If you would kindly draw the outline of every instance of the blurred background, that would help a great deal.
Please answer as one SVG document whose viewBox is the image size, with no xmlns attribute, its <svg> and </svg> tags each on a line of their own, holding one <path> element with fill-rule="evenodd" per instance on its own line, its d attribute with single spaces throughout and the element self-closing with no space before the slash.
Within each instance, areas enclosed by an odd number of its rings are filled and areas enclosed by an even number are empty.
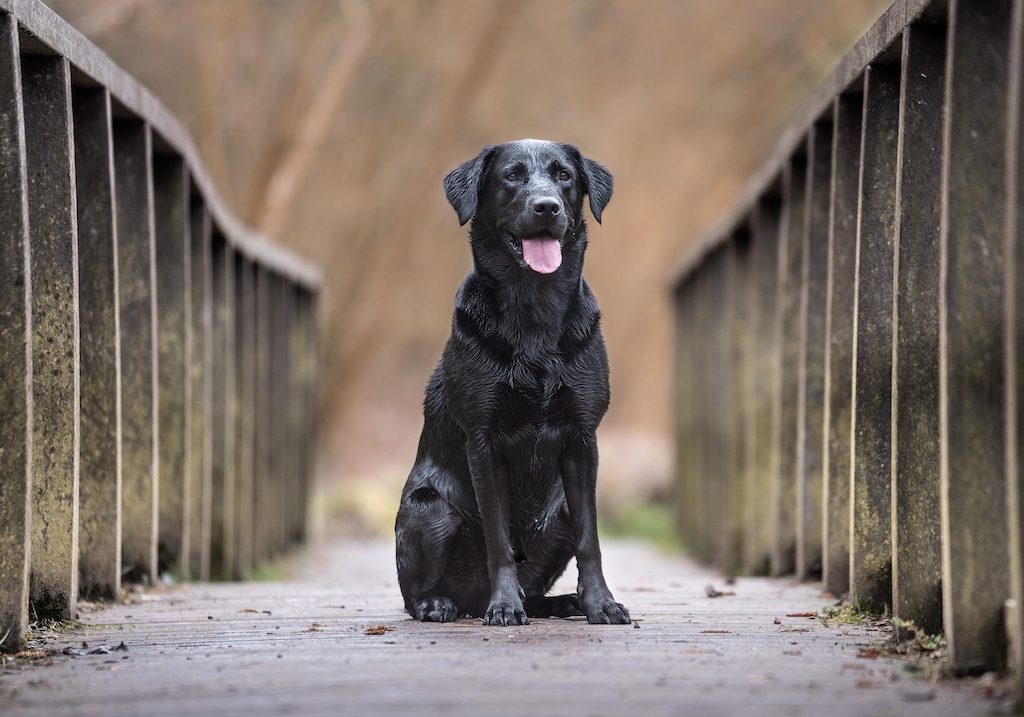
<svg viewBox="0 0 1024 717">
<path fill-rule="evenodd" d="M 325 532 L 388 534 L 420 431 L 422 390 L 447 338 L 454 292 L 471 264 L 466 238 L 439 186 L 444 173 L 488 144 L 527 136 L 572 142 L 613 171 L 617 189 L 601 226 L 592 221 L 586 275 L 601 303 L 612 368 L 612 407 L 601 429 L 601 511 L 606 528 L 671 542 L 667 497 L 671 467 L 669 370 L 672 334 L 666 291 L 671 268 L 692 238 L 727 209 L 811 90 L 888 5 L 890 0 L 45 0 L 161 98 L 190 130 L 221 196 L 242 220 L 319 264 L 325 272 L 321 318 L 325 356 L 315 522 Z"/>
</svg>

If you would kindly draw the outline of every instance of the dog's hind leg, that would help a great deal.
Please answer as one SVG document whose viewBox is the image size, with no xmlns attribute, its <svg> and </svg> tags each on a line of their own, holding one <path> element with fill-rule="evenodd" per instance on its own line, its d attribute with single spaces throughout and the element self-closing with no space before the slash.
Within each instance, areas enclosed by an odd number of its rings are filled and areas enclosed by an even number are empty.
<svg viewBox="0 0 1024 717">
<path fill-rule="evenodd" d="M 586 615 L 580 607 L 578 594 L 573 593 L 555 596 L 527 596 L 524 604 L 528 617 L 546 617 L 565 618 Z"/>
<path fill-rule="evenodd" d="M 449 557 L 452 539 L 458 530 L 461 521 L 456 513 L 431 485 L 424 483 L 417 484 L 411 479 L 404 490 L 396 522 L 396 553 L 399 582 L 407 610 L 415 619 L 423 621 L 448 622 L 457 619 L 459 607 L 451 596 L 440 594 L 439 589 Z"/>
</svg>

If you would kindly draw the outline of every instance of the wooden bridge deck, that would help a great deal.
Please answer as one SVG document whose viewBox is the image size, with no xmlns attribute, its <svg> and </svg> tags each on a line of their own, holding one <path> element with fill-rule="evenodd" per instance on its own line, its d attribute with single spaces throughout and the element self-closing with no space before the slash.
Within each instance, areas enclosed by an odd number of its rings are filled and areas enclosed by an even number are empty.
<svg viewBox="0 0 1024 717">
<path fill-rule="evenodd" d="M 629 627 L 591 626 L 582 621 L 538 620 L 522 628 L 486 628 L 473 619 L 447 625 L 413 623 L 402 611 L 389 545 L 344 543 L 309 550 L 289 582 L 199 584 L 133 595 L 127 602 L 86 612 L 81 630 L 42 635 L 55 649 L 126 645 L 108 654 L 52 657 L 52 665 L 13 666 L 0 671 L 0 712 L 7 717 L 78 715 L 318 715 L 424 714 L 649 715 L 707 714 L 862 715 L 982 715 L 1002 706 L 980 695 L 977 683 L 932 683 L 910 673 L 901 660 L 857 655 L 863 647 L 879 643 L 885 635 L 865 625 L 826 626 L 816 619 L 786 615 L 818 609 L 828 601 L 814 585 L 747 577 L 726 588 L 716 575 L 684 560 L 662 556 L 642 545 L 610 541 L 606 548 L 606 570 L 615 593 L 638 621 Z M 704 586 L 711 583 L 737 594 L 709 599 Z"/>
</svg>

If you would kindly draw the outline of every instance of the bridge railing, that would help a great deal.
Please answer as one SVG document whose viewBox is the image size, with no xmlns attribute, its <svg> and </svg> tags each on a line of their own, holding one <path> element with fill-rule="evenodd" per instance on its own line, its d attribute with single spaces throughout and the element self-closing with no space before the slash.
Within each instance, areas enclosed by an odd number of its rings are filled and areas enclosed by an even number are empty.
<svg viewBox="0 0 1024 717">
<path fill-rule="evenodd" d="M 673 279 L 677 336 L 675 380 L 678 508 L 683 539 L 696 555 L 726 571 L 821 578 L 828 590 L 865 607 L 891 611 L 930 633 L 945 632 L 952 668 L 965 672 L 1005 665 L 1008 643 L 1019 650 L 1024 628 L 1015 608 L 1024 596 L 1024 450 L 1024 223 L 1024 145 L 1021 141 L 1024 1 L 897 0 L 839 64 L 782 139 L 773 157 L 718 226 L 699 238 Z"/>
<path fill-rule="evenodd" d="M 181 578 L 239 578 L 305 537 L 315 426 L 317 269 L 245 229 L 222 204 L 185 130 L 150 93 L 38 0 L 0 0 L 0 547 L 0 644 L 17 647 L 30 619 L 74 617 L 78 596 L 116 596 L 123 576 L 152 584 L 166 572 Z"/>
</svg>

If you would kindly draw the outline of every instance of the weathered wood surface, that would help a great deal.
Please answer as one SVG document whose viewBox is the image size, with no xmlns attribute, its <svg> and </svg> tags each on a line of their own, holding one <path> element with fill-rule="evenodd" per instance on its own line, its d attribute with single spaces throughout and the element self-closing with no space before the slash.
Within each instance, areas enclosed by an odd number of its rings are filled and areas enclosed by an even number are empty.
<svg viewBox="0 0 1024 717">
<path fill-rule="evenodd" d="M 0 709 L 6 717 L 77 715 L 247 715 L 431 714 L 646 715 L 675 714 L 898 715 L 990 715 L 994 705 L 963 686 L 930 683 L 907 674 L 899 661 L 857 658 L 859 647 L 879 642 L 883 636 L 863 626 L 824 627 L 818 620 L 785 615 L 817 609 L 826 602 L 816 585 L 763 578 L 739 578 L 733 596 L 708 599 L 703 587 L 719 577 L 687 561 L 660 556 L 644 545 L 610 542 L 605 549 L 606 572 L 617 597 L 629 606 L 638 626 L 591 626 L 579 620 L 535 620 L 528 627 L 484 628 L 477 619 L 444 625 L 414 623 L 402 611 L 389 544 L 348 544 L 310 550 L 292 583 L 194 584 L 178 590 L 135 595 L 132 602 L 85 613 L 85 629 L 53 636 L 53 647 L 126 643 L 126 653 L 55 658 L 52 666 L 0 672 Z M 394 628 L 382 635 L 365 635 L 366 628 L 379 625 Z M 556 589 L 572 589 L 574 580 L 563 577 Z"/>
</svg>

